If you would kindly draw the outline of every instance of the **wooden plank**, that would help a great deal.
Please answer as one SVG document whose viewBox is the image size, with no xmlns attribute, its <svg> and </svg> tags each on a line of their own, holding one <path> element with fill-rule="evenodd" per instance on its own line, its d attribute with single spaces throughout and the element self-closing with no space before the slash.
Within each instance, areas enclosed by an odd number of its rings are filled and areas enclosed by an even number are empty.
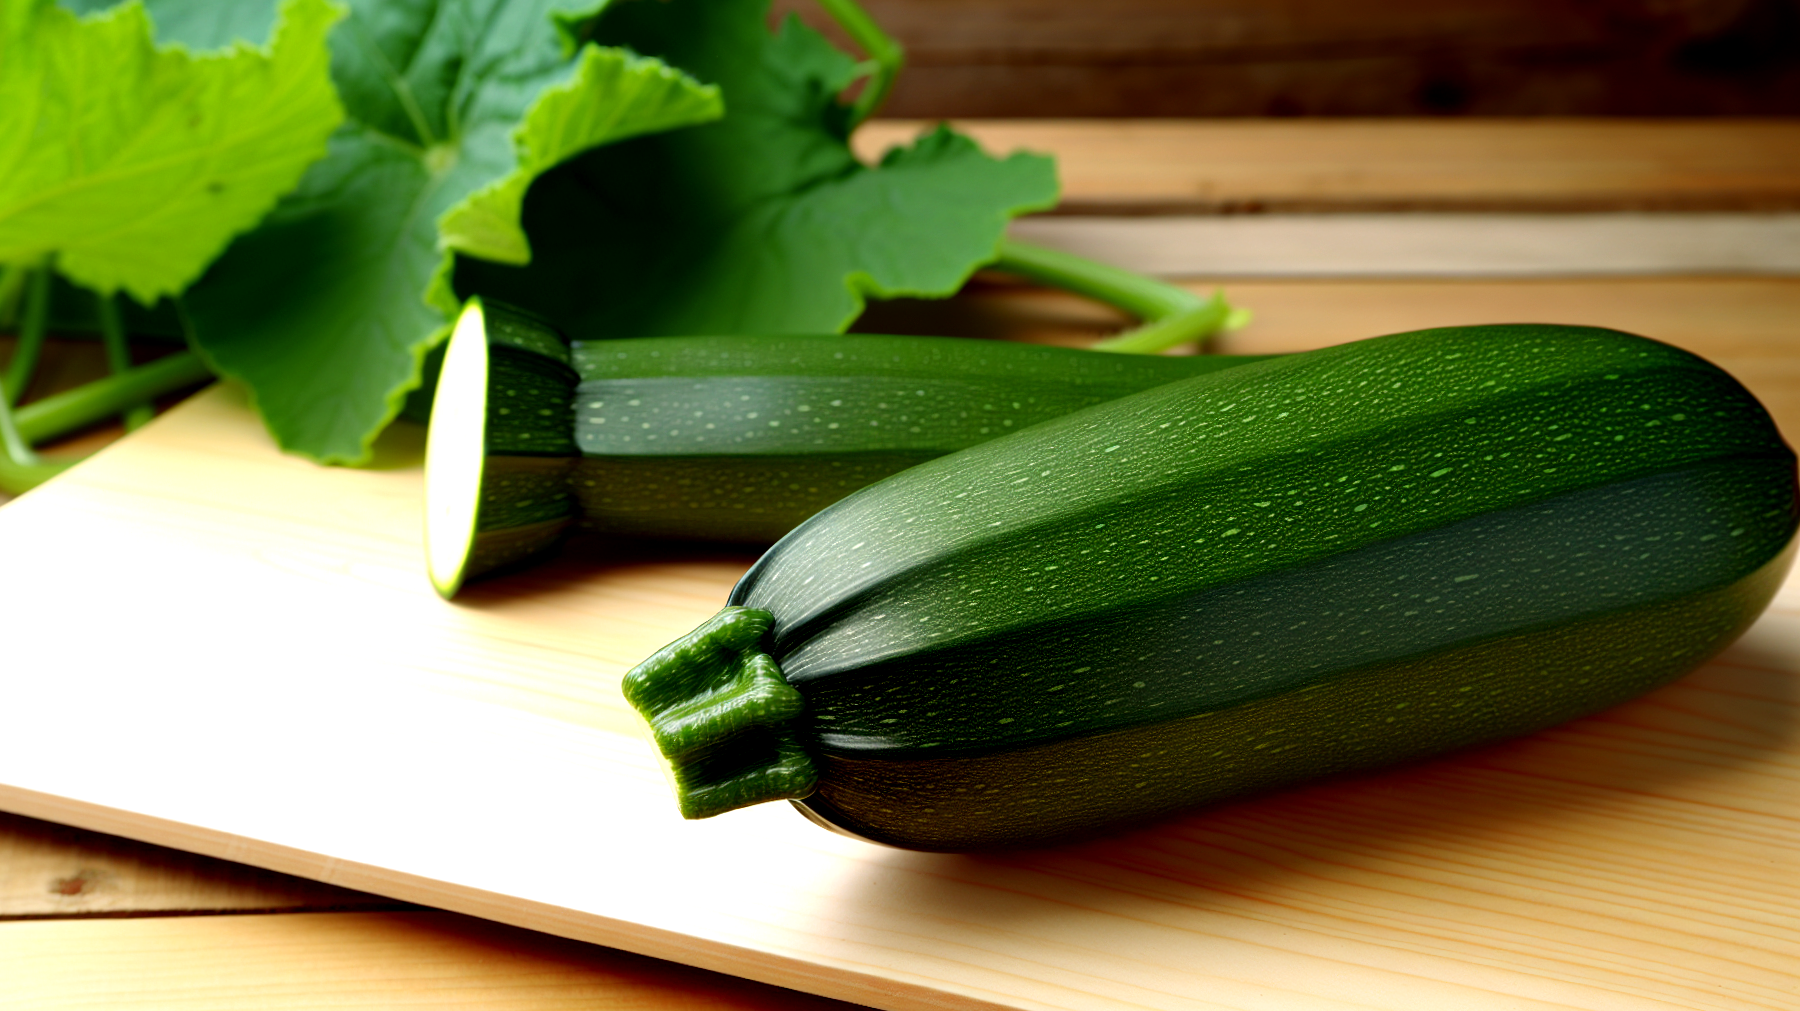
<svg viewBox="0 0 1800 1011">
<path fill-rule="evenodd" d="M 1066 213 L 1139 213 L 1379 210 L 1732 210 L 1800 207 L 1800 122 L 1785 120 L 1482 119 L 1478 120 L 1125 120 L 1121 121 L 1045 120 L 969 120 L 956 123 L 994 153 L 1025 149 L 1058 156 Z M 856 149 L 867 159 L 917 134 L 926 123 L 890 120 L 867 123 L 855 136 Z"/>
<path fill-rule="evenodd" d="M 888 103 L 896 116 L 1065 116 L 1626 115 L 1785 115 L 1800 110 L 1800 78 L 1783 40 L 1792 37 L 1792 13 L 1784 3 L 1746 0 L 1686 0 L 1678 4 L 1620 0 L 1602 6 L 1539 0 L 1394 0 L 1378 5 L 1349 5 L 1322 0 L 1117 0 L 1100 6 L 1070 0 L 867 0 L 870 13 L 906 47 L 910 63 Z M 777 0 L 777 11 L 790 10 L 841 39 L 819 7 L 804 0 Z"/>
<path fill-rule="evenodd" d="M 1327 51 L 1568 48 L 1627 45 L 1625 32 L 1639 45 L 1649 44 L 1646 35 L 1677 39 L 1694 37 L 1728 25 L 1746 6 L 1743 0 L 1697 0 L 1678 7 L 1626 0 L 1605 13 L 1545 0 L 1396 0 L 1363 10 L 1323 0 L 1291 0 L 1278 6 L 1249 0 L 1115 0 L 1102 10 L 1070 0 L 869 0 L 863 5 L 884 28 L 905 43 L 914 64 L 999 62 L 1120 63 L 1187 58 L 1225 59 Z M 831 26 L 829 17 L 799 0 L 778 0 L 775 12 L 794 11 L 813 24 Z"/>
<path fill-rule="evenodd" d="M 332 913 L 0 924 L 0 1005 L 60 1011 L 150 1006 L 169 1011 L 222 1011 L 336 1008 L 414 1008 L 477 1007 L 489 1011 L 787 1011 L 851 1011 L 852 1005 L 447 913 Z"/>
<path fill-rule="evenodd" d="M 1800 992 L 1800 845 L 1792 805 L 1800 790 L 1800 744 L 1791 733 L 1800 663 L 1800 596 L 1791 594 L 1738 646 L 1694 676 L 1626 707 L 1509 745 L 1204 812 L 1100 842 L 1033 853 L 971 857 L 899 853 L 832 836 L 772 806 L 700 823 L 682 823 L 615 687 L 620 670 L 715 608 L 749 555 L 597 544 L 523 577 L 489 583 L 455 606 L 434 600 L 418 568 L 416 433 L 393 432 L 376 471 L 326 470 L 277 455 L 229 389 L 197 398 L 68 475 L 0 510 L 0 549 L 10 562 L 0 612 L 27 617 L 9 636 L 9 656 L 34 674 L 0 683 L 9 712 L 82 711 L 81 739 L 22 720 L 0 742 L 0 806 L 883 1007 L 1250 1008 L 1783 1008 Z M 1650 285 L 1571 286 L 1562 309 L 1679 317 L 1754 363 L 1783 356 L 1791 287 L 1712 289 L 1697 281 L 1684 298 L 1655 301 Z M 1522 303 L 1449 285 L 1423 309 L 1423 285 L 1366 296 L 1319 285 L 1287 316 L 1265 302 L 1263 329 L 1234 339 L 1271 346 L 1506 310 Z M 79 635 L 80 616 L 107 614 L 108 636 Z M 1556 308 L 1550 287 L 1521 301 Z M 75 618 L 52 602 L 82 600 Z"/>
<path fill-rule="evenodd" d="M 405 906 L 393 900 L 239 864 L 0 812 L 0 920 L 191 913 L 303 910 L 397 909 Z"/>
<path fill-rule="evenodd" d="M 1155 276 L 1308 277 L 1576 277 L 1689 274 L 1748 275 L 1800 275 L 1800 213 L 1619 213 L 1602 214 L 1488 213 L 1358 213 L 1251 215 L 1092 216 L 1044 215 L 1013 222 L 1012 237 Z"/>
</svg>

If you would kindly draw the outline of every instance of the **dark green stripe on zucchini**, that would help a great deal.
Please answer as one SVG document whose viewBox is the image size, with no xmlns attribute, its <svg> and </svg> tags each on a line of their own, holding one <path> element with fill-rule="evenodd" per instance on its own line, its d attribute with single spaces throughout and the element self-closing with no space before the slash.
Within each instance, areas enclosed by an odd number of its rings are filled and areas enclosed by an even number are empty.
<svg viewBox="0 0 1800 1011">
<path fill-rule="evenodd" d="M 661 338 L 574 343 L 573 363 L 581 378 L 575 409 L 575 441 L 583 454 L 574 485 L 589 524 L 606 532 L 769 543 L 844 495 L 926 460 L 1077 410 L 1165 383 L 1260 360 L 1257 356 L 1161 356 L 1100 353 L 999 341 L 922 337 L 826 335 L 818 336 Z"/>
<path fill-rule="evenodd" d="M 756 644 L 719 647 L 716 663 L 776 666 L 803 706 L 756 724 L 758 738 L 800 741 L 812 766 L 809 786 L 786 763 L 785 791 L 761 792 L 755 765 L 708 762 L 683 810 L 697 817 L 776 796 L 799 800 L 813 817 L 867 838 L 922 849 L 966 849 L 1039 843 L 1331 772 L 1366 768 L 1528 732 L 1611 705 L 1686 672 L 1731 640 L 1761 611 L 1786 570 L 1796 519 L 1794 457 L 1759 404 L 1728 375 L 1690 354 L 1634 336 L 1585 327 L 1510 326 L 1445 329 L 1373 339 L 1158 387 L 924 464 L 847 498 L 798 527 L 739 581 L 722 620 L 742 615 L 769 623 Z M 740 734 L 724 716 L 660 735 L 672 763 L 720 748 Z M 661 654 L 628 674 L 626 691 L 656 727 L 670 703 L 656 687 L 681 663 Z M 704 629 L 679 645 L 691 656 L 715 634 Z"/>
</svg>

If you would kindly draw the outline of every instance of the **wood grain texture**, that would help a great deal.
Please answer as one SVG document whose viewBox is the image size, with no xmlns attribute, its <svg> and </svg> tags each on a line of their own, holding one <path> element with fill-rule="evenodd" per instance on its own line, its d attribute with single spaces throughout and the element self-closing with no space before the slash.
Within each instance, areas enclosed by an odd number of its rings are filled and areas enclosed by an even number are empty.
<svg viewBox="0 0 1800 1011">
<path fill-rule="evenodd" d="M 388 899 L 238 864 L 0 812 L 0 920 L 288 910 L 391 910 L 405 906 Z"/>
<path fill-rule="evenodd" d="M 911 65 L 888 102 L 895 115 L 929 117 L 990 116 L 1194 116 L 1791 114 L 1800 110 L 1800 55 L 1794 42 L 1799 16 L 1790 0 L 1625 0 L 1580 4 L 1540 0 L 1393 0 L 1380 4 L 1344 4 L 1321 0 L 1116 0 L 1102 5 L 1063 0 L 868 0 L 869 12 L 907 47 Z M 776 11 L 792 11 L 835 35 L 828 18 L 808 0 L 777 0 Z"/>
<path fill-rule="evenodd" d="M 1025 149 L 1057 155 L 1066 213 L 1146 213 L 1293 210 L 1727 210 L 1800 207 L 1800 122 L 1781 120 L 1482 119 L 1478 120 L 1119 120 L 961 120 L 956 124 L 996 154 Z M 926 123 L 879 119 L 864 126 L 855 137 L 856 149 L 867 159 L 916 135 Z"/>
<path fill-rule="evenodd" d="M 165 1011 L 222 1011 L 339 1008 L 479 1008 L 489 1011 L 852 1011 L 853 1005 L 442 912 L 338 913 L 0 924 L 0 1006 L 62 1011 L 154 1006 Z"/>
<path fill-rule="evenodd" d="M 1614 276 L 1703 275 L 1800 276 L 1800 212 L 1677 213 L 1609 212 L 1605 213 L 1335 213 L 1252 215 L 1087 216 L 1045 215 L 1013 222 L 1010 237 L 1157 277 L 1216 276 L 1242 278 L 1330 277 L 1341 278 L 1457 278 L 1480 277 L 1583 278 Z"/>
<path fill-rule="evenodd" d="M 0 806 L 882 1007 L 1347 1009 L 1784 1009 L 1800 998 L 1800 701 L 1800 594 L 1791 593 L 1728 654 L 1682 682 L 1600 716 L 1500 747 L 1219 808 L 1082 846 L 986 857 L 904 854 L 829 835 L 776 806 L 683 824 L 615 689 L 619 671 L 714 609 L 749 555 L 592 542 L 531 574 L 486 583 L 454 607 L 433 598 L 418 567 L 416 434 L 400 428 L 383 445 L 386 470 L 324 470 L 277 454 L 229 388 L 201 396 L 66 476 L 0 510 L 0 547 L 11 564 L 0 609 L 32 618 L 7 638 L 35 675 L 3 682 L 12 712 L 81 710 L 88 731 L 80 741 L 25 724 L 0 741 Z M 1656 337 L 1700 336 L 1754 364 L 1787 355 L 1791 288 L 1710 282 L 1658 297 L 1650 285 L 1492 286 L 1311 286 L 1285 311 L 1263 293 L 1235 292 L 1265 315 L 1233 340 L 1273 349 L 1533 307 L 1605 322 L 1650 321 Z M 77 599 L 109 616 L 110 638 L 76 639 L 54 602 Z M 1041 319 L 1105 320 L 996 286 Z M 162 592 L 148 601 L 121 588 L 155 584 Z"/>
</svg>

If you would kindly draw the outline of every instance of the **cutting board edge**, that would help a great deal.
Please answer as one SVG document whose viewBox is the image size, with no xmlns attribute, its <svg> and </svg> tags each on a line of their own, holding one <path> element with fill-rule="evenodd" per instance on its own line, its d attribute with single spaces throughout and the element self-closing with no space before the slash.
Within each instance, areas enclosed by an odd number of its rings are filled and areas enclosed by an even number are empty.
<svg viewBox="0 0 1800 1011">
<path fill-rule="evenodd" d="M 784 988 L 892 1011 L 1052 1011 L 1059 1006 L 1030 1001 L 995 1002 L 970 994 L 899 981 L 860 971 L 847 965 L 829 966 L 767 951 L 590 914 L 580 914 L 566 908 L 470 888 L 459 888 L 422 877 L 170 820 L 0 783 L 0 810 L 252 866 L 566 938 L 736 976 Z"/>
</svg>

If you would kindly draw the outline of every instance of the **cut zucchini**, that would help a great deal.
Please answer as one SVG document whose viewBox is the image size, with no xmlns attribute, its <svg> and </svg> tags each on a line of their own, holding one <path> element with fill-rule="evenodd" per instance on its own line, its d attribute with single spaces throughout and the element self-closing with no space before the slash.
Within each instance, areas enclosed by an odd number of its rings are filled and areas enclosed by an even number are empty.
<svg viewBox="0 0 1800 1011">
<path fill-rule="evenodd" d="M 473 298 L 459 317 L 446 352 L 433 405 L 426 456 L 426 548 L 429 576 L 440 595 L 451 597 L 467 579 L 530 557 L 553 545 L 576 520 L 579 508 L 568 486 L 576 455 L 572 436 L 572 396 L 578 381 L 562 338 L 549 324 L 522 310 Z"/>
<path fill-rule="evenodd" d="M 916 464 L 1082 408 L 1172 381 L 1261 360 L 1270 356 L 1107 354 L 1003 341 L 851 335 L 665 337 L 568 343 L 548 322 L 515 309 L 473 300 L 451 339 L 432 405 L 428 485 L 429 564 L 434 585 L 449 597 L 469 578 L 528 557 L 551 545 L 577 520 L 602 533 L 768 543 L 842 496 Z M 1236 317 L 1220 295 L 1202 298 L 1180 288 L 1065 254 L 1007 243 L 993 267 L 1105 300 L 1147 321 L 1143 327 L 1104 343 L 1115 351 L 1152 352 L 1206 337 Z"/>
</svg>

